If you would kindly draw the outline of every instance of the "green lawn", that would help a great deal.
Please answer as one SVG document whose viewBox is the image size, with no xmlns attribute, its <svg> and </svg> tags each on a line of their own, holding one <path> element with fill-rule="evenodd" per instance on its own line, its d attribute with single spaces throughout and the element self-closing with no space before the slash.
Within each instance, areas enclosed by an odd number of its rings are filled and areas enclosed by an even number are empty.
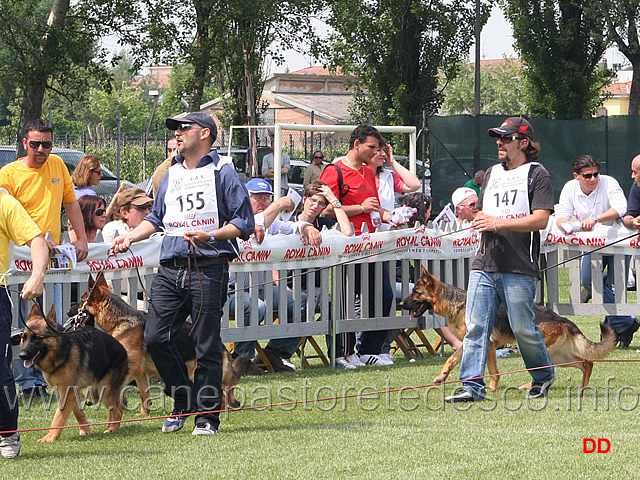
<svg viewBox="0 0 640 480">
<path fill-rule="evenodd" d="M 513 389 L 529 380 L 527 373 L 502 376 L 499 391 L 489 395 L 490 401 L 453 407 L 441 401 L 457 385 L 418 389 L 363 398 L 227 413 L 216 437 L 192 437 L 190 420 L 182 431 L 167 435 L 160 432 L 161 420 L 124 424 L 117 434 L 102 435 L 103 427 L 94 427 L 90 437 L 78 437 L 76 429 L 66 429 L 54 444 L 37 444 L 43 432 L 23 433 L 23 451 L 16 460 L 0 462 L 1 478 L 116 478 L 199 478 L 265 478 L 344 477 L 381 478 L 402 474 L 417 477 L 462 478 L 558 478 L 635 477 L 638 466 L 638 365 L 634 363 L 596 363 L 590 389 L 581 405 L 574 385 L 580 381 L 581 372 L 572 368 L 559 369 L 549 400 L 527 404 L 523 393 Z M 239 397 L 247 405 L 284 402 L 291 398 L 308 399 L 425 385 L 438 373 L 445 358 L 428 358 L 412 364 L 397 355 L 395 367 L 369 367 L 353 371 L 334 371 L 318 365 L 295 373 L 242 378 Z M 53 415 L 39 403 L 21 411 L 20 428 L 47 427 Z M 583 438 L 608 438 L 612 450 L 606 454 L 582 454 Z M 599 334 L 596 319 L 574 318 L 588 337 L 597 341 Z M 616 350 L 609 359 L 639 359 L 640 338 L 626 351 Z M 523 368 L 519 355 L 498 360 L 501 372 Z M 105 421 L 106 415 L 104 408 L 86 407 L 90 421 Z M 164 409 L 152 413 L 159 415 L 169 413 L 172 406 L 167 402 Z M 135 412 L 128 412 L 124 418 L 135 418 Z M 131 395 L 131 406 L 138 399 Z"/>
<path fill-rule="evenodd" d="M 489 394 L 489 401 L 455 406 L 443 403 L 443 397 L 453 391 L 458 384 L 363 397 L 225 413 L 219 434 L 213 437 L 191 437 L 192 421 L 188 421 L 182 432 L 161 434 L 162 419 L 123 424 L 118 434 L 102 434 L 103 427 L 94 427 L 91 436 L 80 437 L 75 429 L 64 430 L 59 440 L 52 444 L 36 443 L 45 432 L 23 433 L 23 453 L 13 461 L 0 459 L 0 478 L 293 478 L 572 478 L 634 478 L 640 466 L 638 424 L 639 392 L 638 363 L 596 363 L 589 388 L 581 402 L 574 386 L 581 381 L 581 372 L 574 368 L 559 368 L 547 402 L 540 400 L 529 403 L 516 387 L 531 380 L 527 373 L 502 376 L 499 390 Z M 431 357 L 412 363 L 396 354 L 394 367 L 368 367 L 352 371 L 333 371 L 312 360 L 312 368 L 294 373 L 242 378 L 237 396 L 247 406 L 313 399 L 428 385 L 441 369 L 445 357 Z M 38 403 L 20 411 L 20 428 L 48 427 L 53 413 Z M 583 454 L 583 438 L 607 438 L 611 445 L 609 454 Z M 598 317 L 573 317 L 588 339 L 599 340 Z M 638 334 L 627 351 L 615 350 L 608 359 L 640 360 L 640 338 Z M 502 373 L 524 368 L 520 355 L 497 360 Z M 90 421 L 106 421 L 106 409 L 85 408 Z M 157 401 L 153 416 L 171 412 L 171 400 Z M 133 409 L 138 399 L 131 394 L 129 404 Z M 125 413 L 125 419 L 135 418 L 135 411 Z M 459 370 L 455 370 L 449 379 L 456 380 Z M 429 331 L 429 339 L 436 340 L 435 332 Z"/>
</svg>

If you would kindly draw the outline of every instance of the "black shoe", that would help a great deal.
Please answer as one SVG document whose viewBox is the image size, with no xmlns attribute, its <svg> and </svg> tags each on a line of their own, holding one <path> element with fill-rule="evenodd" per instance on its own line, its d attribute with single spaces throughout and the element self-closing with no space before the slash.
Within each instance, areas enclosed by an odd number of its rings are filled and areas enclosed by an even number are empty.
<svg viewBox="0 0 640 480">
<path fill-rule="evenodd" d="M 632 324 L 628 329 L 621 333 L 617 337 L 619 342 L 618 349 L 624 349 L 628 348 L 633 338 L 634 333 L 640 328 L 640 319 L 635 318 Z"/>
<path fill-rule="evenodd" d="M 449 396 L 445 398 L 445 402 L 450 403 L 457 403 L 466 402 L 481 401 L 485 399 L 479 398 L 474 397 L 472 393 L 468 391 L 463 389 L 459 389 L 454 395 Z"/>
<path fill-rule="evenodd" d="M 265 354 L 271 363 L 276 372 L 291 372 L 295 371 L 295 366 L 288 361 L 287 359 L 283 358 L 278 350 L 271 348 L 267 347 L 263 350 Z"/>
<path fill-rule="evenodd" d="M 24 388 L 20 394 L 24 402 L 25 401 L 37 398 L 41 398 L 45 399 L 49 397 L 49 392 L 48 394 L 46 385 L 38 385 L 34 387 Z"/>
<path fill-rule="evenodd" d="M 528 392 L 526 398 L 531 399 L 546 398 L 548 395 L 548 390 L 555 380 L 555 377 L 549 381 L 543 382 L 533 382 L 531 387 Z"/>
</svg>

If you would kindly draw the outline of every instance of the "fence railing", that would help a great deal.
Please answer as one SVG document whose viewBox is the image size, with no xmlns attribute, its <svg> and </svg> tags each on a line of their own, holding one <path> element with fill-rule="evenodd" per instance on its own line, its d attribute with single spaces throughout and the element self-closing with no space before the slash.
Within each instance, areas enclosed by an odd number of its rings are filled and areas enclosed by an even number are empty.
<svg viewBox="0 0 640 480">
<path fill-rule="evenodd" d="M 322 232 L 324 249 L 303 245 L 298 235 L 268 236 L 260 246 L 254 241 L 240 243 L 240 256 L 229 268 L 236 277 L 236 284 L 247 288 L 235 290 L 235 307 L 231 312 L 227 301 L 222 322 L 222 339 L 226 342 L 321 335 L 335 335 L 341 332 L 389 329 L 419 326 L 406 313 L 399 310 L 394 299 L 390 318 L 380 316 L 382 298 L 376 299 L 376 308 L 372 313 L 363 308 L 357 316 L 355 274 L 356 265 L 374 263 L 376 268 L 374 276 L 361 275 L 360 291 L 367 292 L 369 282 L 373 282 L 377 291 L 382 291 L 382 269 L 385 262 L 399 298 L 404 298 L 411 290 L 410 266 L 419 273 L 421 264 L 442 281 L 465 289 L 474 252 L 479 242 L 479 235 L 470 228 L 440 230 L 417 226 L 401 230 L 368 234 L 358 237 L 347 237 L 334 230 Z M 640 307 L 637 302 L 628 303 L 626 287 L 625 255 L 633 255 L 631 266 L 640 266 L 640 256 L 636 257 L 633 246 L 628 242 L 592 255 L 592 304 L 580 303 L 580 267 L 578 259 L 545 272 L 544 297 L 548 306 L 561 315 L 588 315 L 635 314 Z M 57 320 L 62 323 L 72 302 L 78 300 L 87 289 L 88 274 L 103 271 L 116 293 L 126 294 L 127 302 L 135 308 L 146 309 L 146 299 L 138 300 L 141 289 L 138 278 L 140 274 L 145 287 L 149 292 L 158 259 L 160 236 L 134 245 L 135 254 L 116 259 L 107 257 L 108 244 L 91 244 L 88 260 L 77 265 L 73 271 L 48 272 L 45 279 L 44 309 L 48 310 L 53 304 L 63 317 Z M 287 275 L 294 274 L 289 287 L 293 293 L 294 305 L 290 316 L 284 307 L 274 310 L 272 283 L 261 284 L 274 270 L 279 272 L 281 285 L 285 285 Z M 28 249 L 15 247 L 7 280 L 10 286 L 24 282 L 30 269 Z M 568 255 L 572 257 L 593 248 L 546 242 L 542 263 L 552 267 Z M 616 304 L 605 304 L 603 296 L 602 254 L 614 256 L 615 263 Z M 20 312 L 16 287 L 10 289 L 13 305 L 13 325 L 18 328 L 25 312 Z M 429 314 L 418 323 L 422 329 L 446 326 L 445 319 Z M 570 301 L 560 302 L 563 278 L 558 272 L 562 269 L 568 270 Z M 286 288 L 279 288 L 279 305 L 287 305 Z M 265 304 L 264 322 L 259 324 L 260 301 Z M 245 297 L 249 303 L 248 318 L 244 314 Z M 603 230 L 590 235 L 610 235 Z M 360 304 L 368 300 L 363 292 Z M 306 276 L 306 289 L 302 288 Z M 584 242 L 595 245 L 599 242 Z"/>
</svg>

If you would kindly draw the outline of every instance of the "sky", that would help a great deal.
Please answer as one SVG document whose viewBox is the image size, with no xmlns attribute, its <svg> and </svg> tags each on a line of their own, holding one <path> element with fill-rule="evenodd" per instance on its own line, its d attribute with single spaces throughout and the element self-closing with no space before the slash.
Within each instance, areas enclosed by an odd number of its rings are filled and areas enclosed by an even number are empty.
<svg viewBox="0 0 640 480">
<path fill-rule="evenodd" d="M 505 56 L 510 57 L 518 57 L 513 47 L 513 37 L 511 27 L 498 6 L 493 6 L 490 17 L 483 29 L 481 33 L 481 60 L 500 59 Z M 286 65 L 276 66 L 273 63 L 270 67 L 270 73 L 276 73 L 283 72 L 288 68 L 289 72 L 320 64 L 312 59 L 292 50 L 285 52 Z M 609 67 L 614 63 L 619 63 L 624 64 L 628 63 L 625 57 L 615 48 L 610 48 L 606 54 Z M 475 61 L 475 45 L 472 45 L 469 54 L 470 61 Z"/>
</svg>

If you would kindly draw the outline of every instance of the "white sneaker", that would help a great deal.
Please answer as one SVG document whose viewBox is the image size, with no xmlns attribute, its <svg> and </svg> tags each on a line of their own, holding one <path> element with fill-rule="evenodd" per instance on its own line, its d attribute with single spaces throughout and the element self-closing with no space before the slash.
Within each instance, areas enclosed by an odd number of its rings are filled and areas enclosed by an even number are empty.
<svg viewBox="0 0 640 480">
<path fill-rule="evenodd" d="M 350 364 L 356 367 L 364 367 L 366 364 L 362 362 L 357 354 L 351 354 L 353 355 L 349 355 L 346 359 L 349 363 Z"/>
<path fill-rule="evenodd" d="M 296 370 L 296 366 L 288 359 L 282 358 L 282 364 L 283 364 L 290 369 L 292 370 L 290 371 L 294 371 Z"/>
<path fill-rule="evenodd" d="M 345 369 L 350 370 L 354 370 L 356 369 L 356 365 L 351 364 L 345 357 L 339 357 L 335 359 L 335 363 L 336 367 Z"/>
<path fill-rule="evenodd" d="M 380 359 L 384 360 L 382 361 L 390 362 L 390 366 L 394 364 L 393 359 L 391 354 L 387 353 L 383 353 L 379 355 Z"/>
<path fill-rule="evenodd" d="M 21 446 L 21 441 L 19 433 L 15 433 L 11 435 L 6 437 L 0 437 L 0 454 L 5 458 L 9 459 L 17 457 L 20 452 Z"/>
<path fill-rule="evenodd" d="M 393 361 L 383 360 L 379 355 L 363 354 L 359 356 L 360 361 L 367 365 L 386 366 L 393 365 Z"/>
</svg>

